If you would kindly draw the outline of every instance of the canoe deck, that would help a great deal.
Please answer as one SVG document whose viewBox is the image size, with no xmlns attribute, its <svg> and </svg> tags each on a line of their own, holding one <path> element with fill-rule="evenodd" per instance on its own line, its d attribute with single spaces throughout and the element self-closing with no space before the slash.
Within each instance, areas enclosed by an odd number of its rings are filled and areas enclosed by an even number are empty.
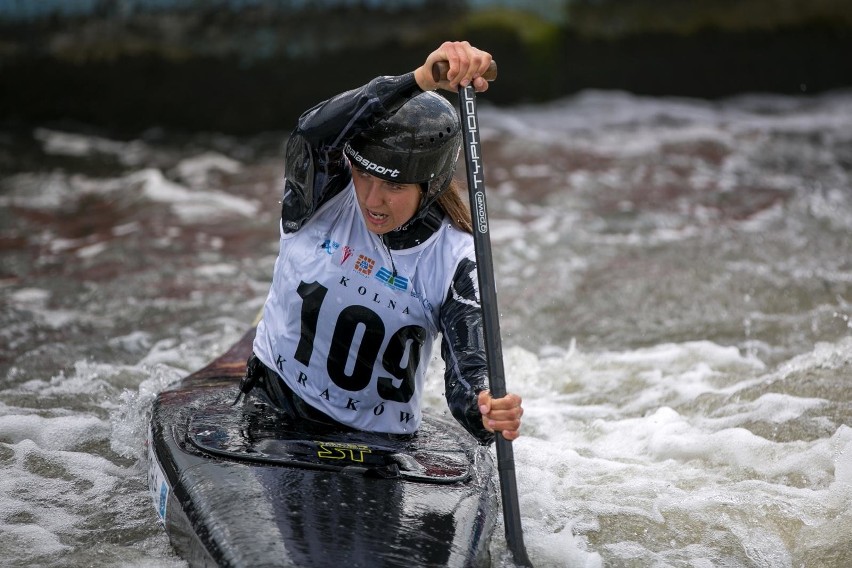
<svg viewBox="0 0 852 568">
<path fill-rule="evenodd" d="M 421 430 L 414 436 L 398 437 L 349 431 L 318 430 L 292 422 L 253 398 L 232 406 L 250 353 L 254 334 L 253 328 L 222 356 L 157 396 L 152 412 L 149 446 L 149 482 L 157 511 L 176 550 L 194 566 L 339 566 L 342 561 L 352 567 L 431 566 L 489 566 L 488 547 L 498 511 L 492 454 L 450 419 L 426 412 Z"/>
</svg>

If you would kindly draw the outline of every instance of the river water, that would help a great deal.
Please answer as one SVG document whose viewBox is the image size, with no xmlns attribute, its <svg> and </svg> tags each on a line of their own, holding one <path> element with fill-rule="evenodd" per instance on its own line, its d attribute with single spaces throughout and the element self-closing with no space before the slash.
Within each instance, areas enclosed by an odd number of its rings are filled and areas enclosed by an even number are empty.
<svg viewBox="0 0 852 568">
<path fill-rule="evenodd" d="M 587 92 L 549 105 L 480 110 L 508 388 L 525 396 L 525 436 L 514 443 L 522 516 L 529 555 L 538 567 L 846 567 L 852 563 L 852 322 L 852 91 L 793 98 L 754 94 L 715 102 L 637 97 L 617 92 Z M 283 131 L 238 138 L 217 134 L 180 134 L 153 128 L 128 141 L 83 129 L 34 127 L 0 130 L 0 299 L 0 555 L 5 566 L 184 566 L 155 520 L 142 465 L 146 417 L 155 393 L 217 355 L 248 328 L 266 293 L 277 248 L 277 220 Z M 443 408 L 440 360 L 433 361 L 426 404 Z M 496 566 L 508 566 L 501 527 L 492 546 Z"/>
</svg>

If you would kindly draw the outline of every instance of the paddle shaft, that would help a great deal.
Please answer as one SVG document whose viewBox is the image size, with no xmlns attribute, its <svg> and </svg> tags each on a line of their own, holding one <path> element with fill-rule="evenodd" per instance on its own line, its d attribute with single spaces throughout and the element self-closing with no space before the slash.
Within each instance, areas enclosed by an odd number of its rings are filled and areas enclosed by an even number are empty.
<svg viewBox="0 0 852 568">
<path fill-rule="evenodd" d="M 501 398 L 507 394 L 505 379 L 489 229 L 478 121 L 476 109 L 475 89 L 471 86 L 459 89 L 459 103 L 471 212 L 473 223 L 473 234 L 483 317 L 483 328 L 491 393 L 494 398 Z M 497 433 L 496 438 L 497 458 L 507 544 L 517 565 L 531 567 L 524 544 L 517 490 L 512 443 Z"/>
</svg>

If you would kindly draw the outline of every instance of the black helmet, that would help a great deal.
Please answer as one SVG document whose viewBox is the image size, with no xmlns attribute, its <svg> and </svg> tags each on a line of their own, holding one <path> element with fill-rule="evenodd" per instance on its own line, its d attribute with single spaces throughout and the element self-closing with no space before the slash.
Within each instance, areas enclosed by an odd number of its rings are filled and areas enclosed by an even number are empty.
<svg viewBox="0 0 852 568">
<path fill-rule="evenodd" d="M 401 184 L 421 184 L 424 188 L 424 196 L 415 218 L 419 217 L 447 188 L 452 178 L 461 145 L 461 136 L 459 120 L 454 108 L 445 98 L 429 90 L 410 99 L 395 114 L 366 131 L 359 133 L 344 148 L 353 165 L 379 178 Z"/>
</svg>

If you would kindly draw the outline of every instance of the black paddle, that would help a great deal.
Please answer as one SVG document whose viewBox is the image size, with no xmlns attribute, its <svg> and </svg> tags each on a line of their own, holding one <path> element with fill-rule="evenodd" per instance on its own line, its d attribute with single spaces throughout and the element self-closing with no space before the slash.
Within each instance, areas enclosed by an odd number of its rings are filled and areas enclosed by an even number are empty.
<svg viewBox="0 0 852 568">
<path fill-rule="evenodd" d="M 489 229 L 478 118 L 476 109 L 475 90 L 473 86 L 459 87 L 459 105 L 472 219 L 473 223 L 473 233 L 483 316 L 483 327 L 491 394 L 495 398 L 501 398 L 507 394 L 505 379 Z M 505 531 L 508 547 L 517 566 L 532 567 L 525 548 L 519 506 L 512 443 L 496 433 L 496 443 L 498 470 L 502 500 Z M 448 63 L 438 63 L 433 68 L 433 77 L 437 83 L 441 77 L 446 78 Z M 496 65 L 494 61 L 484 76 L 488 80 L 496 79 Z"/>
</svg>

